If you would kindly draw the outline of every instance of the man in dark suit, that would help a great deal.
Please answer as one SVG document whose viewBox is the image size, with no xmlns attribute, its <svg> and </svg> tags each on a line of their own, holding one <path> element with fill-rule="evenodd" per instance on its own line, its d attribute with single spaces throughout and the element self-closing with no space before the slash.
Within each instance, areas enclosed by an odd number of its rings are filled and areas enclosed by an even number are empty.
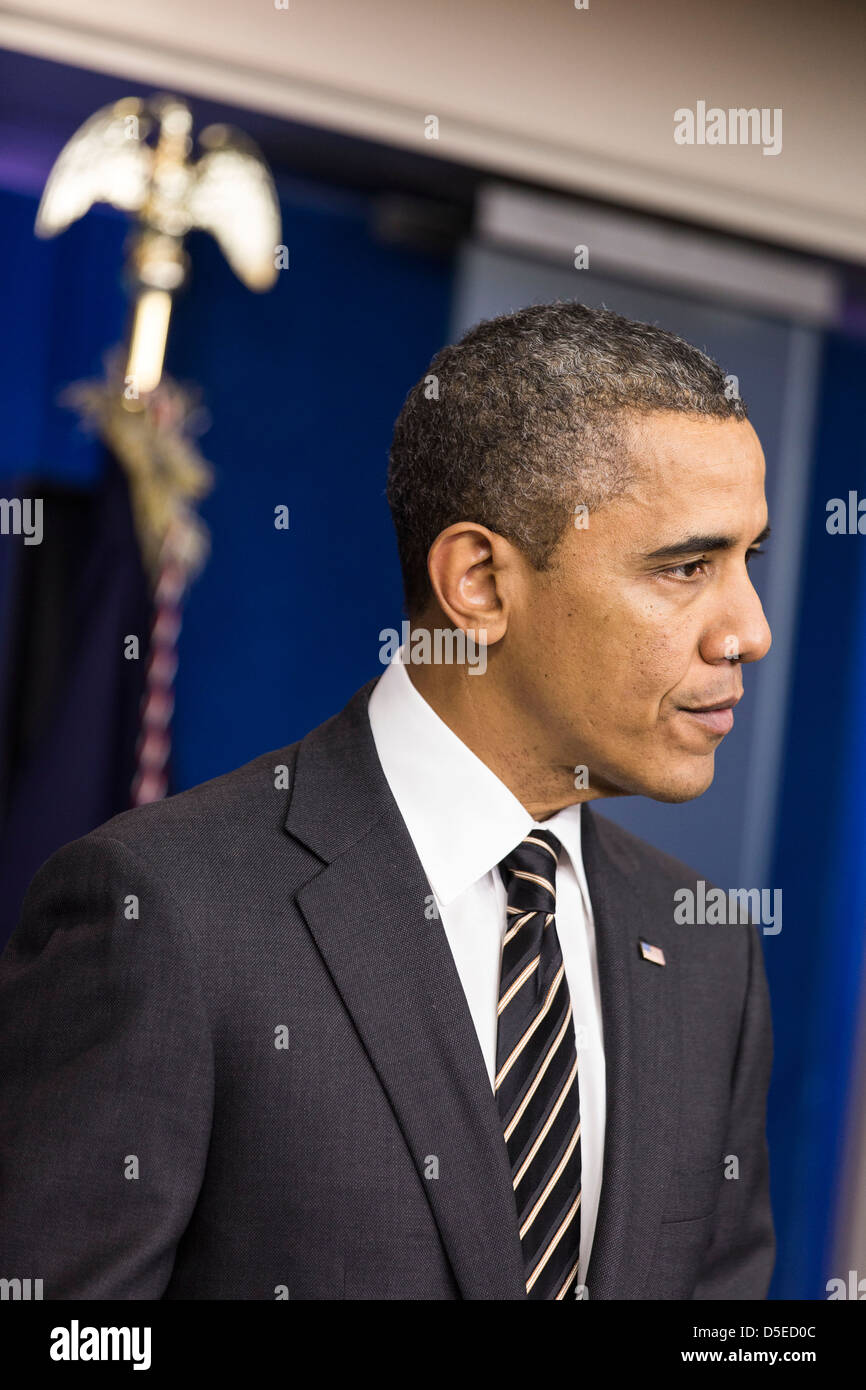
<svg viewBox="0 0 866 1390">
<path fill-rule="evenodd" d="M 388 485 L 411 627 L 383 673 L 305 739 L 178 796 L 122 815 L 57 852 L 37 874 L 0 967 L 0 1276 L 43 1279 L 45 1298 L 350 1299 L 764 1299 L 775 1254 L 764 1128 L 772 1032 L 761 946 L 754 925 L 686 926 L 675 919 L 676 898 L 700 876 L 597 814 L 591 800 L 634 794 L 681 802 L 704 792 L 742 687 L 739 665 L 763 657 L 771 638 L 746 566 L 767 530 L 761 445 L 717 364 L 669 333 L 577 304 L 534 307 L 479 326 L 436 358 L 408 398 L 395 428 Z"/>
</svg>

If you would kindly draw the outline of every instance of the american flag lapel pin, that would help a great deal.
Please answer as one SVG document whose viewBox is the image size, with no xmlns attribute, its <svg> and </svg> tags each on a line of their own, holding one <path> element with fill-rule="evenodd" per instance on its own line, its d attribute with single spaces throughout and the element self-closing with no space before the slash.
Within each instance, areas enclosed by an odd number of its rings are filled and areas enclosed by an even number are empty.
<svg viewBox="0 0 866 1390">
<path fill-rule="evenodd" d="M 663 967 L 666 963 L 664 953 L 661 947 L 652 944 L 641 939 L 639 945 L 641 954 L 644 959 Z"/>
</svg>

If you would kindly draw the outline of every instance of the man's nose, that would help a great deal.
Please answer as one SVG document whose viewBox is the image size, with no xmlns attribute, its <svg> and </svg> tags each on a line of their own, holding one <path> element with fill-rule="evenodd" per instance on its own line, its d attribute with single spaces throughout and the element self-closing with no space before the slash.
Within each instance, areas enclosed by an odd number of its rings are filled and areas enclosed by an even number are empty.
<svg viewBox="0 0 866 1390">
<path fill-rule="evenodd" d="M 702 653 L 707 662 L 735 659 L 743 663 L 758 661 L 766 655 L 772 643 L 772 633 L 764 613 L 760 599 L 747 574 L 738 582 L 736 594 L 726 593 L 726 601 L 710 631 L 706 635 Z"/>
</svg>

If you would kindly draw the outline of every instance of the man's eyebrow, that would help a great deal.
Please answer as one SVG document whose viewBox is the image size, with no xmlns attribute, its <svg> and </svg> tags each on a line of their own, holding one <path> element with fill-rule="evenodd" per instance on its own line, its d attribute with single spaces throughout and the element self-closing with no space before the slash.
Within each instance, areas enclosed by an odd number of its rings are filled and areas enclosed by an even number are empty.
<svg viewBox="0 0 866 1390">
<path fill-rule="evenodd" d="M 666 560 L 706 551 L 729 550 L 738 544 L 737 538 L 726 534 L 700 534 L 688 537 L 681 541 L 673 543 L 650 552 L 642 552 L 640 558 L 644 560 Z M 761 544 L 771 533 L 769 522 L 751 543 L 750 548 Z"/>
</svg>

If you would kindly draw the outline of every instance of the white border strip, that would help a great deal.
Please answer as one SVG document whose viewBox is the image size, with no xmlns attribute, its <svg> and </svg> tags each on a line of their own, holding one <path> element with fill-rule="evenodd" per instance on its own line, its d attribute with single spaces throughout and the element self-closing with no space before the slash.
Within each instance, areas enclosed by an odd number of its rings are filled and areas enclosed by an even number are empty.
<svg viewBox="0 0 866 1390">
<path fill-rule="evenodd" d="M 475 231 L 482 241 L 544 257 L 572 269 L 577 246 L 588 246 L 589 269 L 721 300 L 784 318 L 826 327 L 836 322 L 841 311 L 842 289 L 839 277 L 831 267 L 806 262 L 782 252 L 731 243 L 708 232 L 671 226 L 644 216 L 597 208 L 581 201 L 490 183 L 479 190 Z"/>
</svg>

